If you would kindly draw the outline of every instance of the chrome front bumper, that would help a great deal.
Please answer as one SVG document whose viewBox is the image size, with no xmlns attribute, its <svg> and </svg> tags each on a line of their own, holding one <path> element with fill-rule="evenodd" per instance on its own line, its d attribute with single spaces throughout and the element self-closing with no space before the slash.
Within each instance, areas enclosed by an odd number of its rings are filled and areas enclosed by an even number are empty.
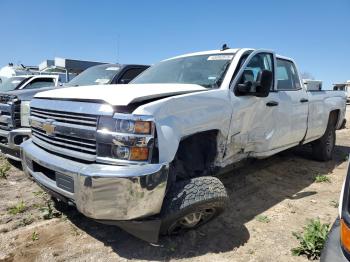
<svg viewBox="0 0 350 262">
<path fill-rule="evenodd" d="M 62 196 L 75 204 L 78 210 L 86 216 L 94 219 L 105 220 L 129 220 L 142 218 L 158 214 L 160 212 L 165 194 L 168 174 L 168 164 L 153 164 L 121 166 L 98 164 L 87 164 L 67 159 L 48 152 L 35 145 L 31 139 L 22 143 L 21 148 L 22 165 L 25 173 L 33 177 L 36 182 L 49 190 Z"/>
<path fill-rule="evenodd" d="M 13 159 L 17 161 L 21 161 L 20 156 L 20 144 L 23 140 L 23 138 L 28 138 L 31 136 L 31 132 L 30 128 L 17 128 L 19 129 L 14 129 L 9 131 L 0 129 L 0 149 L 3 154 L 7 157 Z"/>
</svg>

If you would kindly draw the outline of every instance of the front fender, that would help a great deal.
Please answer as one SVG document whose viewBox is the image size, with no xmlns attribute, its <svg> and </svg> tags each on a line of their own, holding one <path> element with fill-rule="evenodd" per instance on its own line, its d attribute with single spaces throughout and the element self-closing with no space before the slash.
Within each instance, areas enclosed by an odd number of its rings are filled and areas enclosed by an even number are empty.
<svg viewBox="0 0 350 262">
<path fill-rule="evenodd" d="M 133 112 L 134 114 L 151 115 L 155 118 L 158 141 L 159 155 L 159 163 L 167 162 L 171 162 L 174 158 L 178 149 L 179 144 L 182 139 L 193 134 L 209 130 L 219 130 L 222 136 L 227 138 L 229 130 L 232 108 L 229 98 L 229 90 L 214 89 L 202 92 L 199 92 L 171 97 L 155 101 L 141 106 Z"/>
</svg>

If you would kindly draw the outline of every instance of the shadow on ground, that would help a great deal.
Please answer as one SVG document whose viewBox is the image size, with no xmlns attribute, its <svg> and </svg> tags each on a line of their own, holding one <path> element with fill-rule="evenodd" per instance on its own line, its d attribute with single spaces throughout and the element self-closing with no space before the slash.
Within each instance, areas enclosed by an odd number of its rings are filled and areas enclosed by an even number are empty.
<svg viewBox="0 0 350 262">
<path fill-rule="evenodd" d="M 23 170 L 22 165 L 20 161 L 18 161 L 11 159 L 7 159 L 7 160 L 12 166 L 21 171 Z"/>
<path fill-rule="evenodd" d="M 78 227 L 106 245 L 111 247 L 119 256 L 129 259 L 164 260 L 172 258 L 188 258 L 203 255 L 207 253 L 214 253 L 227 252 L 244 244 L 250 239 L 250 234 L 245 226 L 246 223 L 273 206 L 286 199 L 299 199 L 318 193 L 310 191 L 302 191 L 314 181 L 316 175 L 326 175 L 345 160 L 350 151 L 350 147 L 336 146 L 334 160 L 325 163 L 313 161 L 310 157 L 310 149 L 305 147 L 284 152 L 264 160 L 248 160 L 241 164 L 232 171 L 219 176 L 226 188 L 230 197 L 230 202 L 224 214 L 208 224 L 196 230 L 191 231 L 181 236 L 171 237 L 162 237 L 157 245 L 152 245 L 135 238 L 116 227 L 103 225 L 84 217 L 74 210 L 65 212 L 69 219 Z"/>
</svg>

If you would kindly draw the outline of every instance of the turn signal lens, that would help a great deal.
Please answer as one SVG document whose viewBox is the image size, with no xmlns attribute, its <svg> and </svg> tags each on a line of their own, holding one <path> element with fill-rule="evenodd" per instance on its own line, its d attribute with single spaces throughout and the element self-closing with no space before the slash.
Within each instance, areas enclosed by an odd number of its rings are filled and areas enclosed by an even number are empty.
<svg viewBox="0 0 350 262">
<path fill-rule="evenodd" d="M 130 160 L 139 161 L 144 161 L 148 160 L 149 149 L 146 147 L 131 147 L 130 154 Z"/>
<path fill-rule="evenodd" d="M 345 223 L 343 219 L 341 219 L 341 242 L 344 248 L 348 251 L 350 251 L 350 229 L 346 223 Z"/>
<path fill-rule="evenodd" d="M 126 133 L 145 134 L 151 134 L 151 122 L 147 121 L 138 121 L 130 120 L 118 119 L 116 122 L 116 126 L 115 130 L 118 132 L 122 133 Z"/>
<path fill-rule="evenodd" d="M 135 123 L 134 130 L 136 134 L 150 134 L 151 132 L 151 122 L 143 121 L 136 121 Z"/>
</svg>

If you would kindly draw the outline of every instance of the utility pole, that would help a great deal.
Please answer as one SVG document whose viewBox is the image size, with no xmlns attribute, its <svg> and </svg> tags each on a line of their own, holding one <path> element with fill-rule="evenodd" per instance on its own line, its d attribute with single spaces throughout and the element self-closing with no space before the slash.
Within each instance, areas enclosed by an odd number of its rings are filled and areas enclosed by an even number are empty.
<svg viewBox="0 0 350 262">
<path fill-rule="evenodd" d="M 117 44 L 116 49 L 116 57 L 117 55 L 116 59 L 116 62 L 119 63 L 119 59 L 120 59 L 119 55 L 120 49 L 120 36 L 118 33 L 117 37 L 117 41 L 116 46 Z"/>
</svg>

